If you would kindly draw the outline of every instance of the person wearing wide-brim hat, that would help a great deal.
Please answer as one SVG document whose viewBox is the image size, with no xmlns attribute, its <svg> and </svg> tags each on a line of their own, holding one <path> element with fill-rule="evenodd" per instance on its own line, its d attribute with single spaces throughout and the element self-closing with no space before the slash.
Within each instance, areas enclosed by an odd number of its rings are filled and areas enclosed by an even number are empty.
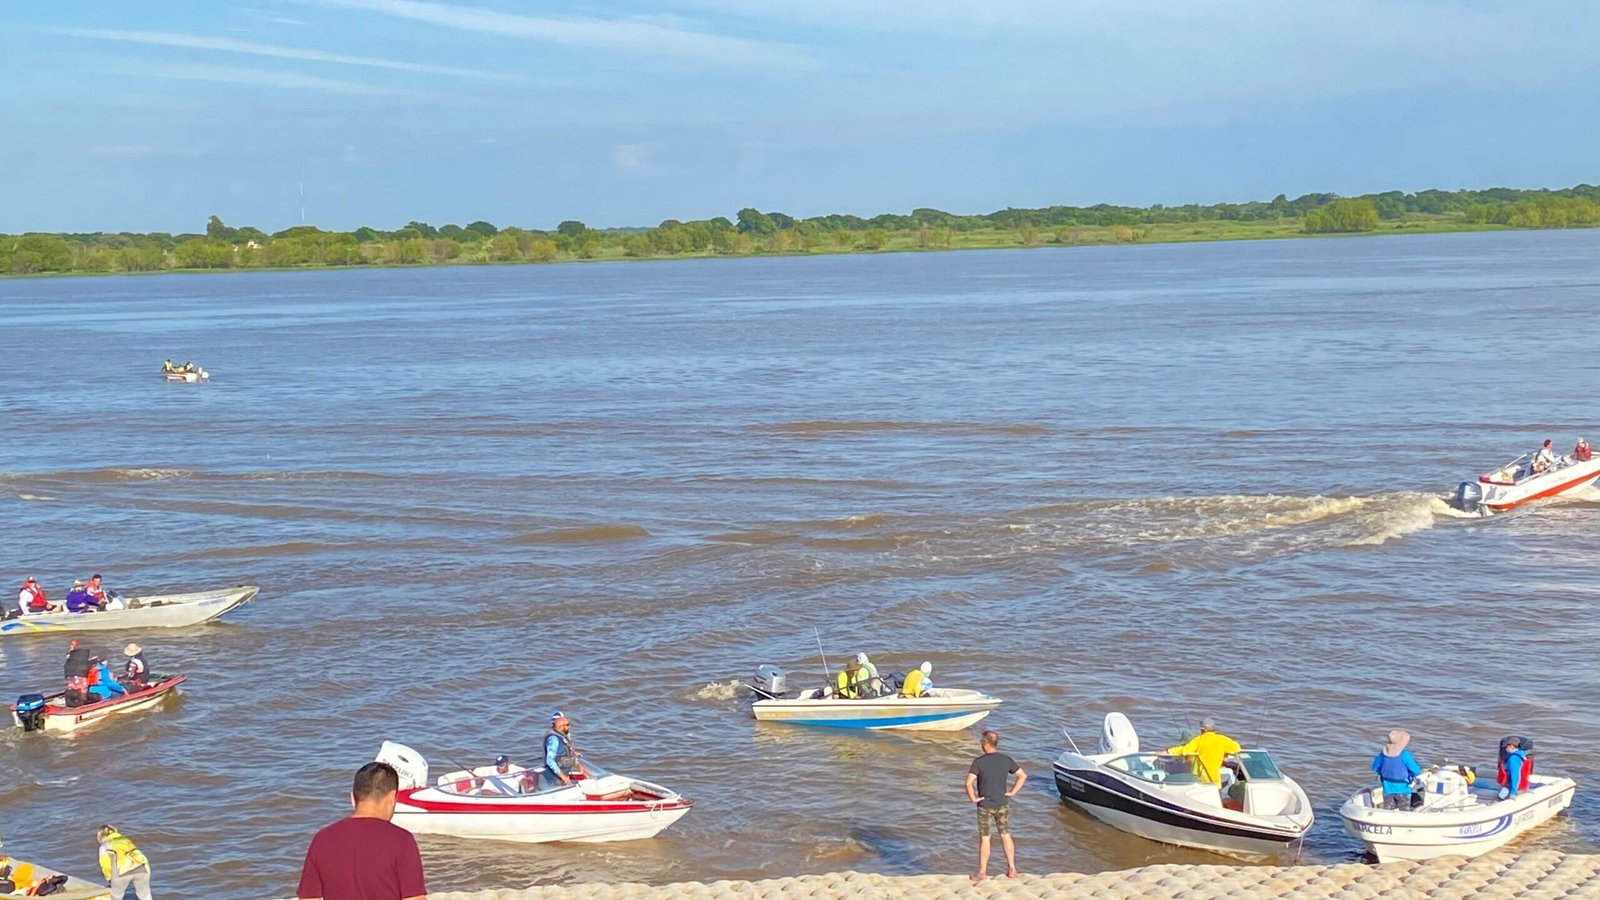
<svg viewBox="0 0 1600 900">
<path fill-rule="evenodd" d="M 149 676 L 149 668 L 141 647 L 135 643 L 128 643 L 124 649 L 124 654 L 127 658 L 124 670 L 124 683 L 133 688 L 142 688 L 147 685 Z"/>
<path fill-rule="evenodd" d="M 1372 771 L 1377 773 L 1382 785 L 1384 809 L 1407 810 L 1411 809 L 1412 784 L 1422 771 L 1407 747 L 1411 736 L 1406 731 L 1392 730 L 1387 733 L 1385 744 L 1372 763 Z"/>
</svg>

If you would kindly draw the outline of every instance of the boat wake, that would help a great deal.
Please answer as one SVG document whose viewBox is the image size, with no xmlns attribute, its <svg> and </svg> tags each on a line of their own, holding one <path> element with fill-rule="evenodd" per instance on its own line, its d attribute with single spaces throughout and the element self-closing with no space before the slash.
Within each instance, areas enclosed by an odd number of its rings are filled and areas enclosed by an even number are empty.
<svg viewBox="0 0 1600 900">
<path fill-rule="evenodd" d="M 738 699 L 743 694 L 743 686 L 739 679 L 732 679 L 726 682 L 713 682 L 705 685 L 690 695 L 689 699 L 720 702 Z"/>
</svg>

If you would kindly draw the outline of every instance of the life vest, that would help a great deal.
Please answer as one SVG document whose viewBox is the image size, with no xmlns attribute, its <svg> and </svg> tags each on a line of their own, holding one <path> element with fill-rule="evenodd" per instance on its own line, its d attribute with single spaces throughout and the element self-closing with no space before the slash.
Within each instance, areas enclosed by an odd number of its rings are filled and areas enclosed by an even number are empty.
<svg viewBox="0 0 1600 900">
<path fill-rule="evenodd" d="M 99 861 L 102 872 L 108 881 L 116 875 L 126 874 L 142 865 L 148 872 L 151 868 L 148 860 L 132 841 L 113 831 L 100 845 Z"/>
<path fill-rule="evenodd" d="M 840 696 L 851 699 L 860 698 L 860 686 L 864 679 L 864 673 L 859 668 L 853 678 L 848 669 L 841 669 L 838 674 L 836 680 L 837 689 Z"/>
<path fill-rule="evenodd" d="M 86 586 L 85 591 L 98 604 L 103 602 L 105 598 L 105 592 L 102 586 L 96 586 L 92 584 Z"/>
<path fill-rule="evenodd" d="M 20 588 L 19 595 L 24 596 L 26 608 L 31 611 L 42 611 L 47 608 L 48 602 L 44 591 L 35 583 L 26 583 Z"/>
<path fill-rule="evenodd" d="M 911 670 L 905 677 L 902 687 L 901 696 L 909 698 L 913 698 L 921 696 L 923 689 L 924 674 L 920 668 Z"/>
<path fill-rule="evenodd" d="M 547 763 L 553 760 L 560 773 L 571 773 L 577 769 L 577 762 L 576 757 L 572 751 L 570 741 L 567 737 L 552 729 L 546 737 L 546 757 Z M 551 741 L 556 742 L 552 752 Z"/>
<path fill-rule="evenodd" d="M 148 668 L 142 653 L 128 658 L 125 668 L 125 676 L 127 681 L 134 684 L 143 684 L 147 676 Z"/>
</svg>

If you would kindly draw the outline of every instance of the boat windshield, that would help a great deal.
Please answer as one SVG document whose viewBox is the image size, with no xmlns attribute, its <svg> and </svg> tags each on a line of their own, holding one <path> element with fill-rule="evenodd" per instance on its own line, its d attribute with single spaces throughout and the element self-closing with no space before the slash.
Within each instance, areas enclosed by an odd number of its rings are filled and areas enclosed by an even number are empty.
<svg viewBox="0 0 1600 900">
<path fill-rule="evenodd" d="M 1240 751 L 1235 757 L 1243 768 L 1246 778 L 1250 781 L 1282 781 L 1284 777 L 1266 751 L 1258 750 Z"/>
<path fill-rule="evenodd" d="M 1109 768 L 1129 774 L 1142 780 L 1166 784 L 1188 784 L 1199 783 L 1200 779 L 1183 758 L 1153 753 L 1138 753 L 1116 758 L 1104 764 Z"/>
</svg>

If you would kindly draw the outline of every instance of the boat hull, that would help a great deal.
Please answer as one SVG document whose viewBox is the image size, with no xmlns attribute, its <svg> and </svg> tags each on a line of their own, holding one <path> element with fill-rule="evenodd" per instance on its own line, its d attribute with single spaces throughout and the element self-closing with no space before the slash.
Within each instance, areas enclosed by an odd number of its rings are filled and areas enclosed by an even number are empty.
<svg viewBox="0 0 1600 900">
<path fill-rule="evenodd" d="M 176 675 L 143 690 L 108 700 L 77 707 L 67 707 L 62 703 L 60 694 L 53 695 L 48 700 L 42 723 L 44 731 L 60 733 L 71 732 L 98 724 L 112 718 L 144 711 L 157 707 L 166 701 L 187 678 L 183 675 Z M 14 705 L 11 708 L 15 727 L 23 727 Z"/>
<path fill-rule="evenodd" d="M 142 607 L 81 613 L 56 613 L 27 615 L 0 622 L 0 636 L 19 636 L 87 631 L 103 631 L 166 627 L 187 627 L 215 619 L 252 600 L 260 589 L 255 586 L 246 585 L 227 589 L 180 594 L 125 598 L 128 602 L 139 601 Z"/>
<path fill-rule="evenodd" d="M 398 803 L 392 822 L 414 833 L 522 843 L 577 842 L 592 843 L 646 839 L 654 837 L 686 815 L 690 808 L 688 801 L 663 801 L 657 805 L 625 804 L 628 808 L 606 810 L 578 809 L 556 806 L 541 810 L 507 804 L 429 803 L 412 795 Z M 588 808 L 591 803 L 573 804 Z"/>
<path fill-rule="evenodd" d="M 106 886 L 68 875 L 60 891 L 49 895 L 54 900 L 111 900 L 112 895 Z M 0 853 L 0 857 L 12 870 L 12 874 L 21 885 L 65 874 L 41 865 L 34 864 Z"/>
<path fill-rule="evenodd" d="M 1480 512 L 1505 512 L 1534 501 L 1553 498 L 1594 486 L 1600 475 L 1600 457 L 1589 461 L 1577 462 L 1534 476 L 1512 482 L 1489 476 L 1481 476 L 1474 484 L 1479 496 L 1475 504 Z"/>
<path fill-rule="evenodd" d="M 1161 843 L 1209 851 L 1237 858 L 1258 859 L 1276 856 L 1305 837 L 1313 818 L 1306 815 L 1303 827 L 1294 830 L 1257 826 L 1218 814 L 1210 814 L 1188 809 L 1135 789 L 1097 768 L 1070 768 L 1057 763 L 1053 768 L 1056 785 L 1062 799 L 1102 822 L 1125 832 Z"/>
<path fill-rule="evenodd" d="M 957 731 L 970 727 L 983 719 L 1003 701 L 974 691 L 942 691 L 936 696 L 912 698 L 890 697 L 852 700 L 836 699 L 777 699 L 759 700 L 751 705 L 756 720 L 808 726 L 876 730 L 933 731 Z"/>
<path fill-rule="evenodd" d="M 1425 860 L 1448 855 L 1476 857 L 1499 848 L 1551 820 L 1570 806 L 1577 785 L 1569 778 L 1546 777 L 1515 798 L 1457 810 L 1427 811 L 1402 811 L 1378 809 L 1371 790 L 1358 793 L 1341 805 L 1340 814 L 1346 833 L 1363 842 L 1378 861 Z"/>
</svg>

